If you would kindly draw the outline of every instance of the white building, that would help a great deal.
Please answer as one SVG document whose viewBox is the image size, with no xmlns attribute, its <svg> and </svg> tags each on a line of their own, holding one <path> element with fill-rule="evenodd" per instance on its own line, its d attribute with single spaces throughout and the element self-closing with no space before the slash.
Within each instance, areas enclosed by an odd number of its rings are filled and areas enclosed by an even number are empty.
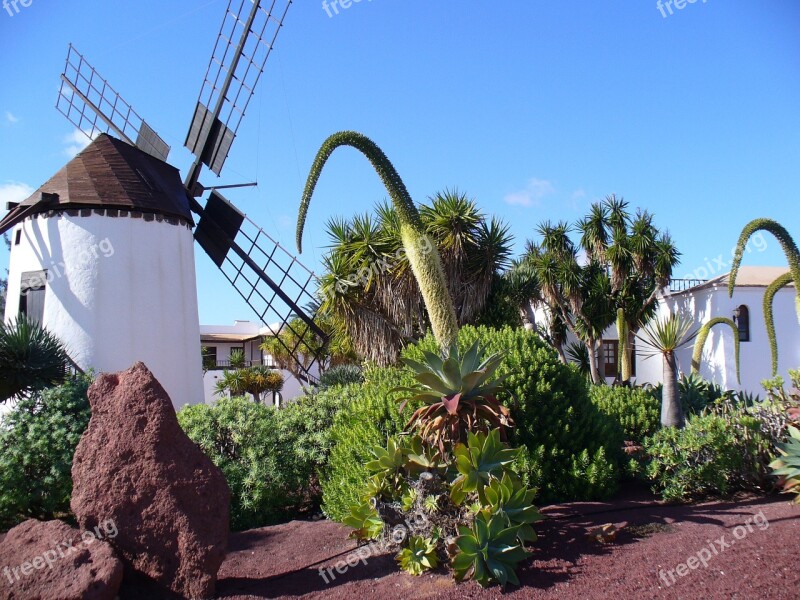
<svg viewBox="0 0 800 600">
<path fill-rule="evenodd" d="M 736 321 L 740 334 L 740 368 L 741 382 L 737 384 L 735 363 L 734 338 L 729 327 L 719 324 L 712 329 L 704 347 L 700 370 L 701 377 L 727 389 L 748 391 L 763 396 L 761 381 L 772 376 L 771 354 L 763 312 L 763 299 L 767 286 L 779 276 L 789 271 L 787 267 L 762 267 L 742 266 L 739 271 L 733 296 L 728 297 L 728 274 L 707 281 L 666 291 L 659 297 L 657 317 L 661 318 L 675 312 L 690 316 L 694 322 L 694 331 L 715 317 L 726 317 Z M 800 367 L 800 326 L 795 308 L 796 290 L 792 284 L 779 290 L 774 297 L 773 306 L 778 352 L 778 373 L 788 382 L 788 370 Z M 650 358 L 633 355 L 633 381 L 638 384 L 649 383 L 656 384 L 662 382 L 662 359 L 658 356 Z M 615 326 L 610 326 L 603 335 L 602 360 L 609 384 L 618 370 L 618 338 Z M 691 370 L 691 359 L 693 348 L 691 344 L 677 352 L 680 372 L 688 375 Z M 537 319 L 542 319 L 543 311 L 536 309 Z M 575 341 L 571 334 L 569 341 Z"/>
<path fill-rule="evenodd" d="M 177 169 L 104 133 L 22 203 L 10 206 L 0 225 L 0 233 L 9 232 L 11 246 L 5 319 L 11 319 L 20 313 L 37 320 L 64 342 L 71 359 L 84 370 L 94 369 L 97 373 L 123 371 L 139 360 L 146 364 L 168 392 L 176 407 L 203 402 L 202 367 L 198 348 L 200 340 L 192 226 L 193 221 L 186 192 Z"/>
<path fill-rule="evenodd" d="M 216 385 L 225 370 L 231 367 L 231 353 L 238 350 L 244 354 L 245 366 L 264 366 L 277 369 L 274 359 L 259 349 L 265 338 L 272 336 L 271 329 L 249 321 L 235 321 L 233 326 L 218 326 L 200 325 L 200 336 L 204 366 L 203 386 L 205 403 L 212 404 L 220 397 L 215 392 Z M 288 371 L 281 370 L 285 383 L 279 398 L 280 402 L 290 401 L 302 395 L 304 384 Z M 312 375 L 318 376 L 317 366 L 312 366 Z M 264 401 L 269 403 L 270 399 L 265 397 Z"/>
</svg>

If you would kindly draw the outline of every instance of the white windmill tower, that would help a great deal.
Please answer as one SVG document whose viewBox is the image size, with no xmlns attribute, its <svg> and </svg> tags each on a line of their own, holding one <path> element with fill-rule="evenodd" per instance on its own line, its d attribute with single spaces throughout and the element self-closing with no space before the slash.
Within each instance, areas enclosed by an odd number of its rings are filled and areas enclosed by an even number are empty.
<svg viewBox="0 0 800 600">
<path fill-rule="evenodd" d="M 300 307 L 314 300 L 309 288 L 316 283 L 316 277 L 213 188 L 204 208 L 197 200 L 206 190 L 198 181 L 204 164 L 218 176 L 292 0 L 272 1 L 269 10 L 252 0 L 230 0 L 185 143 L 197 158 L 184 182 L 177 169 L 166 162 L 170 148 L 70 45 L 57 108 L 94 141 L 24 202 L 6 207 L 10 210 L 0 223 L 0 234 L 10 231 L 12 244 L 5 319 L 21 313 L 37 319 L 66 343 L 71 359 L 81 368 L 118 372 L 139 359 L 149 366 L 178 406 L 203 401 L 199 326 L 193 236 L 273 335 L 291 327 L 297 341 L 288 351 L 306 369 L 306 381 L 312 381 L 314 346 L 306 342 L 326 336 Z"/>
</svg>

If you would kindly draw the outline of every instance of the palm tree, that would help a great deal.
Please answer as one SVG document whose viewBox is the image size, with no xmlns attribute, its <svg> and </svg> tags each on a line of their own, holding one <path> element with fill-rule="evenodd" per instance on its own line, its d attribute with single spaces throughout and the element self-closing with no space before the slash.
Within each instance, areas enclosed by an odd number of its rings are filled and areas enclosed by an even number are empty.
<svg viewBox="0 0 800 600">
<path fill-rule="evenodd" d="M 541 238 L 540 244 L 528 243 L 526 254 L 523 260 L 538 280 L 539 294 L 551 315 L 551 325 L 563 326 L 586 345 L 590 358 L 589 364 L 593 382 L 601 384 L 604 380 L 598 365 L 598 354 L 604 330 L 613 322 L 614 317 L 610 303 L 610 280 L 602 265 L 593 259 L 584 265 L 579 264 L 578 248 L 568 236 L 572 228 L 565 221 L 554 224 L 545 221 L 536 228 Z M 551 340 L 564 361 L 563 344 L 565 339 L 558 327 L 551 327 Z"/>
<path fill-rule="evenodd" d="M 699 370 L 704 346 L 711 329 L 718 324 L 723 324 L 728 326 L 733 332 L 735 347 L 735 358 L 737 382 L 740 382 L 740 336 L 738 327 L 731 319 L 724 317 L 717 317 L 710 320 L 701 327 L 698 333 L 693 352 L 692 359 L 691 370 L 692 374 L 699 375 Z"/>
<path fill-rule="evenodd" d="M 215 386 L 215 393 L 219 395 L 228 394 L 232 397 L 243 396 L 248 393 L 252 395 L 256 403 L 261 403 L 261 394 L 268 392 L 279 393 L 283 387 L 284 379 L 280 372 L 265 367 L 257 366 L 256 367 L 235 369 L 231 371 L 226 370 Z"/>
<path fill-rule="evenodd" d="M 651 320 L 648 324 L 641 328 L 635 337 L 643 343 L 637 347 L 637 352 L 643 355 L 646 359 L 658 355 L 662 355 L 663 365 L 663 383 L 661 417 L 661 426 L 682 428 L 685 424 L 685 417 L 681 403 L 678 385 L 678 366 L 676 351 L 691 342 L 697 333 L 689 333 L 693 323 L 689 318 L 676 314 L 672 314 L 663 318 Z"/>
<path fill-rule="evenodd" d="M 620 347 L 620 378 L 624 383 L 631 378 L 632 341 L 640 323 L 648 321 L 656 312 L 658 293 L 669 284 L 674 269 L 679 263 L 680 254 L 668 233 L 662 233 L 653 225 L 653 215 L 646 211 L 637 211 L 635 216 L 630 214 L 625 200 L 612 194 L 602 203 L 593 203 L 589 215 L 579 222 L 577 227 L 581 234 L 580 246 L 589 258 L 606 266 L 611 280 L 611 292 L 617 315 L 617 331 Z"/>
<path fill-rule="evenodd" d="M 332 337 L 331 347 L 340 341 L 359 356 L 383 365 L 396 363 L 402 345 L 424 334 L 429 322 L 420 290 L 403 247 L 399 215 L 392 205 L 378 204 L 374 215 L 359 215 L 351 219 L 331 219 L 326 226 L 332 248 L 323 259 L 325 270 L 320 279 L 320 309 L 317 313 L 327 325 Z M 497 274 L 506 264 L 510 250 L 510 238 L 506 227 L 495 220 L 487 221 L 477 208 L 475 202 L 457 191 L 446 191 L 432 197 L 429 204 L 420 206 L 421 220 L 431 249 L 438 248 L 459 325 L 475 322 L 486 306 L 489 296 L 499 284 Z"/>
<path fill-rule="evenodd" d="M 59 340 L 37 322 L 20 315 L 17 319 L 7 324 L 0 323 L 0 403 L 9 399 L 22 397 L 34 391 L 51 386 L 63 378 L 68 358 L 65 348 Z"/>
<path fill-rule="evenodd" d="M 443 266 L 438 250 L 431 246 L 418 211 L 397 171 L 383 152 L 372 140 L 357 132 L 347 131 L 334 134 L 324 142 L 315 159 L 308 177 L 301 202 L 297 230 L 297 248 L 302 253 L 302 235 L 309 203 L 324 166 L 334 150 L 341 146 L 350 146 L 362 152 L 371 163 L 386 187 L 397 215 L 400 237 L 412 271 L 416 279 L 426 307 L 434 335 L 442 350 L 449 348 L 456 338 L 458 329 L 455 307 L 449 294 Z"/>
</svg>

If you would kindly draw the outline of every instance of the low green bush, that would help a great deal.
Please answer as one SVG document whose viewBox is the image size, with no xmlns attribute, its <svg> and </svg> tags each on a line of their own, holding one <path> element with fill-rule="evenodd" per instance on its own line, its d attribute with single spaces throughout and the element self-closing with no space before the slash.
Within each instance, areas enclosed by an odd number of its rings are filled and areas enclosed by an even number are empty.
<svg viewBox="0 0 800 600">
<path fill-rule="evenodd" d="M 320 376 L 318 388 L 321 391 L 330 387 L 362 383 L 364 380 L 363 368 L 359 365 L 351 364 L 338 365 L 327 370 Z"/>
<path fill-rule="evenodd" d="M 630 441 L 641 444 L 645 438 L 654 434 L 660 427 L 660 401 L 647 391 L 640 388 L 633 388 L 621 386 L 591 385 L 589 392 L 592 403 L 604 414 L 613 419 L 622 427 L 626 441 Z"/>
<path fill-rule="evenodd" d="M 645 442 L 645 450 L 649 461 L 646 472 L 653 485 L 653 491 L 669 501 L 684 501 L 723 496 L 742 490 L 760 489 L 766 481 L 767 467 L 771 445 L 762 432 L 759 420 L 740 411 L 723 414 L 713 413 L 689 416 L 685 428 L 663 428 Z"/>
<path fill-rule="evenodd" d="M 523 446 L 527 451 L 518 465 L 527 483 L 538 490 L 537 502 L 543 503 L 573 500 L 589 500 L 606 498 L 617 489 L 623 434 L 619 425 L 591 402 L 584 377 L 573 367 L 560 362 L 555 351 L 536 334 L 521 328 L 494 329 L 466 326 L 459 331 L 458 344 L 463 351 L 479 339 L 487 353 L 502 352 L 506 357 L 497 372 L 498 376 L 509 375 L 504 385 L 512 394 L 500 397 L 510 408 L 515 424 L 510 441 L 513 446 Z M 406 357 L 420 361 L 423 350 L 436 352 L 436 342 L 429 336 L 416 345 L 408 347 L 402 354 Z"/>
<path fill-rule="evenodd" d="M 0 427 L 0 524 L 6 529 L 28 518 L 47 520 L 68 513 L 72 487 L 71 471 L 74 452 L 89 422 L 91 414 L 87 394 L 92 377 L 85 375 L 70 380 L 59 386 L 43 390 L 20 400 L 3 418 Z"/>
<path fill-rule="evenodd" d="M 312 510 L 318 503 L 320 494 L 317 473 L 326 462 L 331 444 L 329 436 L 334 417 L 341 405 L 342 395 L 335 389 L 300 399 L 281 409 L 254 403 L 244 398 L 223 398 L 213 406 L 201 405 L 185 407 L 178 414 L 178 420 L 184 430 L 224 473 L 232 494 L 231 507 L 231 527 L 235 530 L 254 528 L 296 517 L 299 512 Z"/>
<path fill-rule="evenodd" d="M 396 387 L 412 385 L 413 381 L 408 371 L 392 368 L 371 367 L 365 370 L 365 382 L 331 389 L 341 396 L 342 410 L 336 414 L 330 434 L 332 445 L 329 459 L 322 476 L 322 507 L 326 515 L 335 520 L 342 521 L 350 514 L 350 507 L 358 502 L 370 475 L 365 465 L 373 458 L 372 449 L 377 446 L 385 446 L 388 438 L 402 432 L 413 411 L 409 405 L 402 414 L 395 399 L 402 394 L 392 393 Z"/>
</svg>

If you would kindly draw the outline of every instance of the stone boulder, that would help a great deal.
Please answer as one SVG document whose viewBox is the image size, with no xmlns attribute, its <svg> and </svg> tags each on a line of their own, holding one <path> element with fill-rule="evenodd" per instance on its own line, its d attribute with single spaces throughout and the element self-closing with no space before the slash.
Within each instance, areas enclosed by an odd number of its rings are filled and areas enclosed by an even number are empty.
<svg viewBox="0 0 800 600">
<path fill-rule="evenodd" d="M 106 523 L 95 531 L 81 532 L 60 521 L 55 520 L 46 522 L 28 520 L 10 530 L 0 545 L 0 598 L 10 600 L 114 600 L 119 590 L 123 576 L 123 564 L 107 541 L 113 530 Z"/>
<path fill-rule="evenodd" d="M 92 413 L 90 423 L 77 448 L 72 466 L 73 488 L 71 507 L 82 527 L 90 529 L 107 520 L 113 520 L 119 533 L 111 542 L 121 556 L 126 567 L 145 579 L 191 600 L 213 598 L 217 572 L 225 556 L 229 526 L 230 491 L 222 473 L 180 427 L 170 397 L 143 363 L 138 363 L 126 372 L 99 376 L 88 391 Z"/>
</svg>

